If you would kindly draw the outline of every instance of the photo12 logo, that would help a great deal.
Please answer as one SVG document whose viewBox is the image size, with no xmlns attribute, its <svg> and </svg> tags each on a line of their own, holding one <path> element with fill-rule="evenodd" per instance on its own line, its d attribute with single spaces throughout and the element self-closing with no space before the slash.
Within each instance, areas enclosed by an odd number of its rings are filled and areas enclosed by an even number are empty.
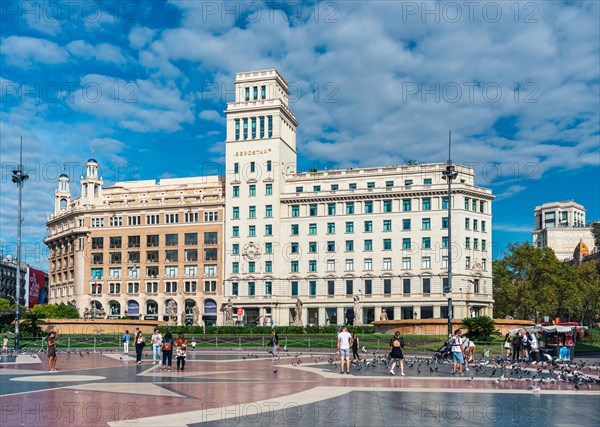
<svg viewBox="0 0 600 427">
<path fill-rule="evenodd" d="M 0 4 L 0 22 L 5 24 L 12 22 L 46 23 L 55 24 L 67 22 L 72 23 L 94 24 L 102 22 L 111 23 L 137 23 L 139 19 L 139 6 L 137 2 L 131 1 L 120 1 L 104 2 L 71 0 L 63 1 L 7 1 L 3 0 Z"/>
<path fill-rule="evenodd" d="M 69 81 L 57 82 L 16 82 L 5 80 L 0 80 L 0 98 L 4 104 L 14 100 L 23 103 L 30 101 L 37 103 L 43 102 L 48 103 L 57 103 L 61 102 L 74 103 L 78 99 L 87 103 L 96 103 L 106 98 L 115 103 L 138 103 L 139 88 L 136 82 L 125 82 L 117 80 L 103 83 L 89 81 L 82 83 Z"/>
</svg>

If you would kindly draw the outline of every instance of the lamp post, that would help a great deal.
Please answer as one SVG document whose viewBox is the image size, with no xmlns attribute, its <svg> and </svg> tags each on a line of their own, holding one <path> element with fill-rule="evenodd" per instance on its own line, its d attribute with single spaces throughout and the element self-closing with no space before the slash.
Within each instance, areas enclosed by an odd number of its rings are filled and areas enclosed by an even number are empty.
<svg viewBox="0 0 600 427">
<path fill-rule="evenodd" d="M 452 180 L 457 178 L 458 173 L 451 161 L 451 131 L 449 131 L 449 155 L 447 164 L 445 169 L 442 173 L 442 178 L 447 181 L 448 187 L 447 195 L 448 201 L 447 200 L 448 220 L 448 278 L 447 285 L 443 291 L 447 294 L 448 302 L 448 336 L 452 336 L 452 319 L 453 315 L 452 310 L 452 230 L 452 221 L 451 214 L 452 205 L 451 190 Z"/>
<path fill-rule="evenodd" d="M 22 189 L 24 182 L 30 177 L 23 172 L 22 153 L 22 139 L 21 137 L 20 146 L 20 160 L 18 169 L 12 171 L 12 182 L 18 185 L 18 218 L 17 241 L 17 256 L 16 263 L 17 261 L 16 274 L 16 293 L 15 301 L 16 299 L 15 324 L 15 343 L 14 341 L 15 350 L 18 350 L 19 346 L 20 322 L 20 298 L 21 272 L 20 268 L 21 260 L 21 237 L 22 215 Z"/>
</svg>

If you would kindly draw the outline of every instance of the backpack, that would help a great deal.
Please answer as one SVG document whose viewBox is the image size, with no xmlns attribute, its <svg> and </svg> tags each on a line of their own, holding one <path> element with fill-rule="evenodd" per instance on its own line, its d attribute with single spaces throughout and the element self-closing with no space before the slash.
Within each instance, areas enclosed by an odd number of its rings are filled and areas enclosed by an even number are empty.
<svg viewBox="0 0 600 427">
<path fill-rule="evenodd" d="M 123 344 L 124 343 L 128 340 L 126 340 L 126 335 L 123 335 L 122 340 Z"/>
<path fill-rule="evenodd" d="M 172 350 L 172 342 L 169 340 L 165 341 L 163 341 L 163 350 L 168 351 Z"/>
</svg>

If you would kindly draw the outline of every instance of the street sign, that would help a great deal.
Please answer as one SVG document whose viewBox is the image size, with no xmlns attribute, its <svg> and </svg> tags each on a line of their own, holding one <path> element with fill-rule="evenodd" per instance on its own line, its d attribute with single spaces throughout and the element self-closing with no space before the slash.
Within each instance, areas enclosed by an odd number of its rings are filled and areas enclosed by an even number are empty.
<svg viewBox="0 0 600 427">
<path fill-rule="evenodd" d="M 245 310 L 241 307 L 238 307 L 237 310 L 237 314 L 239 315 L 243 315 L 244 311 Z"/>
</svg>

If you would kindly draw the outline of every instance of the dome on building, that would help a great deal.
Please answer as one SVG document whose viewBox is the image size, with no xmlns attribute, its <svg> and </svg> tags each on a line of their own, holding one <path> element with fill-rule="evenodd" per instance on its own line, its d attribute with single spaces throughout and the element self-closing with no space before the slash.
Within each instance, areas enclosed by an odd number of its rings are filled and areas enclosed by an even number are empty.
<svg viewBox="0 0 600 427">
<path fill-rule="evenodd" d="M 584 257 L 588 255 L 589 255 L 589 250 L 586 244 L 580 238 L 580 241 L 575 248 L 573 255 L 573 258 L 578 258 L 579 256 Z"/>
<path fill-rule="evenodd" d="M 68 175 L 67 175 L 63 173 L 63 175 L 62 173 L 59 177 L 59 179 L 64 178 L 69 179 Z"/>
<path fill-rule="evenodd" d="M 89 159 L 88 159 L 86 163 L 93 163 L 97 164 L 99 163 L 95 160 L 97 159 L 91 158 Z"/>
</svg>

